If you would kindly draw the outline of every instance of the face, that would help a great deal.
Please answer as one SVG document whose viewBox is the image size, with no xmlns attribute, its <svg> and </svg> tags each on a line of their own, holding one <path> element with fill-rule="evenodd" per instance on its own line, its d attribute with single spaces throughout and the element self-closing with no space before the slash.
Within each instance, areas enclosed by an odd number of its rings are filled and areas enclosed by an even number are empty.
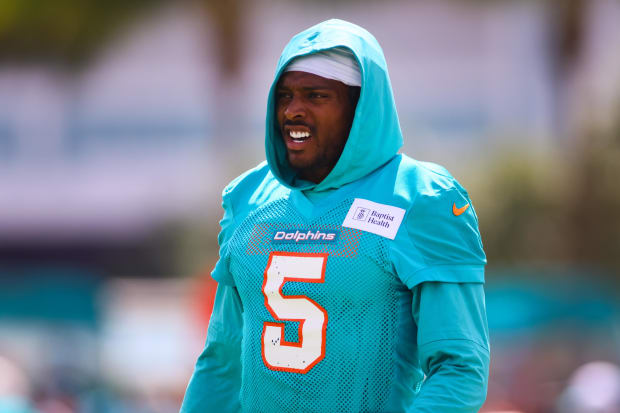
<svg viewBox="0 0 620 413">
<path fill-rule="evenodd" d="M 276 92 L 276 114 L 282 137 L 286 147 L 289 164 L 298 171 L 300 178 L 316 183 L 322 181 L 334 167 L 344 149 L 355 114 L 355 104 L 349 96 L 349 87 L 342 82 L 303 72 L 291 71 L 283 74 L 279 80 Z"/>
</svg>

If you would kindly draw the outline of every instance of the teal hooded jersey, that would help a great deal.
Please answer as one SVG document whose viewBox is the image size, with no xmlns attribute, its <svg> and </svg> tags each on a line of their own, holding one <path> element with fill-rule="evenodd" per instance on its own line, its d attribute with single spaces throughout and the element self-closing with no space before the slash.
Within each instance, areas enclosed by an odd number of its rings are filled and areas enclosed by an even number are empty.
<svg viewBox="0 0 620 413">
<path fill-rule="evenodd" d="M 238 408 L 245 411 L 281 412 L 371 412 L 411 410 L 441 361 L 434 356 L 447 351 L 452 342 L 471 341 L 476 356 L 463 358 L 476 365 L 470 376 L 455 381 L 450 385 L 464 388 L 465 399 L 471 396 L 479 403 L 481 394 L 467 395 L 468 382 L 482 383 L 482 390 L 474 388 L 470 392 L 486 391 L 486 372 L 488 368 L 488 340 L 483 305 L 475 294 L 470 301 L 457 293 L 442 310 L 420 313 L 430 296 L 421 296 L 420 285 L 431 283 L 450 285 L 482 285 L 485 261 L 476 214 L 466 191 L 444 168 L 399 154 L 402 137 L 385 60 L 377 40 L 363 28 L 340 20 L 328 20 L 293 37 L 282 53 L 268 99 L 266 126 L 266 161 L 237 178 L 223 192 L 224 217 L 219 238 L 220 258 L 212 274 L 222 288 L 232 289 L 236 298 L 231 300 L 236 316 L 230 317 L 216 304 L 216 326 L 210 327 L 207 347 L 199 362 L 184 403 L 184 411 L 201 411 L 191 399 L 200 382 L 205 392 L 226 388 L 206 373 L 199 379 L 200 363 L 213 363 L 205 357 L 223 357 L 217 371 L 239 384 L 231 398 L 238 398 Z M 352 50 L 361 68 L 362 87 L 351 130 L 342 154 L 330 174 L 318 184 L 297 179 L 295 170 L 288 164 L 284 143 L 275 116 L 275 86 L 286 65 L 295 57 L 340 46 Z M 241 348 L 239 353 L 214 349 L 217 333 L 229 329 L 225 336 Z M 430 389 L 427 397 L 439 400 Z"/>
</svg>

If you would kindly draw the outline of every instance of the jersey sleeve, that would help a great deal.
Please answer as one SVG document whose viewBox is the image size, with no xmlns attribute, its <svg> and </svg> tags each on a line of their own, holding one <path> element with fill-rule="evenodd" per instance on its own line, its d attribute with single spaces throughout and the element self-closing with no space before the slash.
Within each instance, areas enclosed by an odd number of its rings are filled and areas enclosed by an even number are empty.
<svg viewBox="0 0 620 413">
<path fill-rule="evenodd" d="M 234 224 L 235 220 L 232 203 L 229 195 L 231 186 L 229 185 L 224 190 L 222 194 L 222 206 L 224 211 L 224 215 L 220 222 L 220 232 L 218 236 L 219 254 L 219 258 L 211 274 L 212 277 L 221 284 L 231 286 L 235 285 L 233 277 L 229 270 L 229 260 L 228 245 L 235 228 Z"/>
<path fill-rule="evenodd" d="M 489 360 L 489 340 L 483 286 L 479 283 L 457 283 L 427 282 L 417 286 L 413 291 L 412 314 L 418 329 L 417 340 L 420 364 L 426 376 L 421 388 L 408 412 L 451 413 L 470 413 L 477 412 L 485 401 L 488 382 Z"/>
<path fill-rule="evenodd" d="M 464 189 L 457 184 L 449 189 L 442 189 L 421 193 L 416 197 L 405 217 L 404 221 L 390 249 L 391 258 L 395 271 L 403 282 L 411 289 L 422 282 L 433 281 L 462 283 L 467 282 L 483 283 L 486 260 L 478 228 L 478 221 L 473 205 Z"/>
<path fill-rule="evenodd" d="M 205 348 L 196 363 L 194 372 L 187 387 L 180 413 L 193 413 L 214 412 L 223 413 L 240 411 L 239 394 L 241 383 L 241 346 L 243 325 L 242 316 L 243 309 L 238 293 L 234 287 L 225 285 L 218 285 L 212 314 L 210 320 Z"/>
</svg>

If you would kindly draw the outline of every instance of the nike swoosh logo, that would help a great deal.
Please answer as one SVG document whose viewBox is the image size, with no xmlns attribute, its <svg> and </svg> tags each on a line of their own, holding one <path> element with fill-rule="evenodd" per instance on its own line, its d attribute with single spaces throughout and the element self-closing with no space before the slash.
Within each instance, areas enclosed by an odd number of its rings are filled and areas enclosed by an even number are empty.
<svg viewBox="0 0 620 413">
<path fill-rule="evenodd" d="M 452 211 L 455 216 L 459 216 L 465 212 L 468 208 L 470 205 L 469 203 L 464 206 L 458 209 L 455 203 L 453 203 L 453 207 Z"/>
</svg>

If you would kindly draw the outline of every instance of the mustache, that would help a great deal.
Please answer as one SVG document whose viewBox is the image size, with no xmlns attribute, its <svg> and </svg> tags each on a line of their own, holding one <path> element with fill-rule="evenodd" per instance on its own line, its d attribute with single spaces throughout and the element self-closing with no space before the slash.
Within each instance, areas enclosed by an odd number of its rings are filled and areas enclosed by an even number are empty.
<svg viewBox="0 0 620 413">
<path fill-rule="evenodd" d="M 297 121 L 285 120 L 280 128 L 280 129 L 283 135 L 284 135 L 284 129 L 287 127 L 302 126 L 308 128 L 310 131 L 311 135 L 315 135 L 315 131 L 313 127 L 302 121 Z"/>
<path fill-rule="evenodd" d="M 304 126 L 310 128 L 311 128 L 309 125 L 304 122 L 300 121 L 296 121 L 286 120 L 282 125 L 282 127 L 291 126 Z"/>
</svg>

